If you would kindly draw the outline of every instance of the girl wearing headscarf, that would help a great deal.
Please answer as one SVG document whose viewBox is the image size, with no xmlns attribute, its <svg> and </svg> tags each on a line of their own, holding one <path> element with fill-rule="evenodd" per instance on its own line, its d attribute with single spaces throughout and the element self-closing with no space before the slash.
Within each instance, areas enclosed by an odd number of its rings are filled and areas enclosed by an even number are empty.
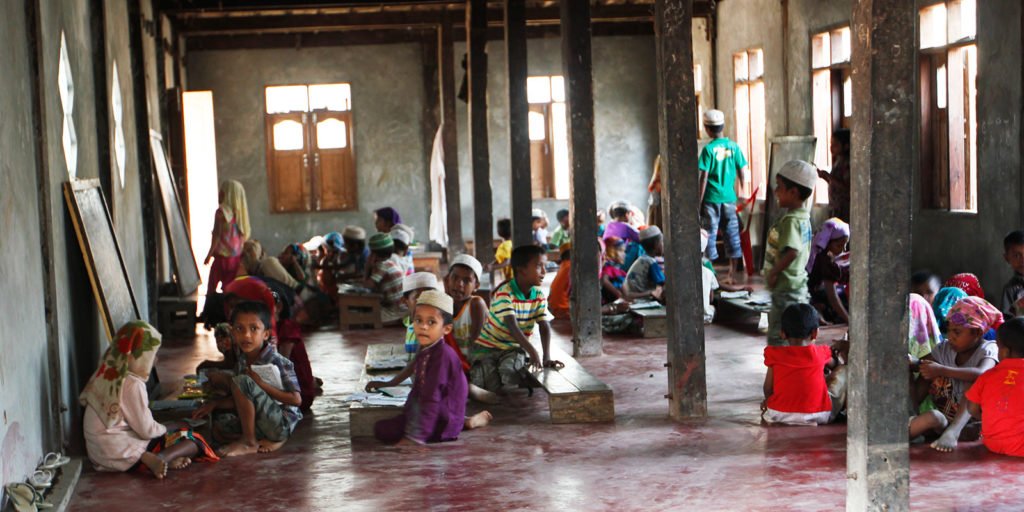
<svg viewBox="0 0 1024 512">
<path fill-rule="evenodd" d="M 403 222 L 397 210 L 391 207 L 385 207 L 375 210 L 375 226 L 378 232 L 385 233 L 389 233 L 392 227 Z"/>
<path fill-rule="evenodd" d="M 293 278 L 277 258 L 268 255 L 257 240 L 247 240 L 243 246 L 240 270 L 240 275 L 250 275 L 270 278 L 283 283 L 293 290 L 300 288 L 300 282 Z"/>
<path fill-rule="evenodd" d="M 908 352 L 914 361 L 919 360 L 930 354 L 935 347 L 942 341 L 939 325 L 932 307 L 923 296 L 912 293 L 909 297 L 909 319 L 908 344 Z"/>
<path fill-rule="evenodd" d="M 952 451 L 957 445 L 958 440 L 969 441 L 976 440 L 980 434 L 980 422 L 973 421 L 967 407 L 963 405 L 965 392 L 981 374 L 998 364 L 998 349 L 996 343 L 982 337 L 989 330 L 1002 324 L 1003 316 L 1000 310 L 981 298 L 968 296 L 953 305 L 947 317 L 948 332 L 946 341 L 940 344 L 919 363 L 920 378 L 930 383 L 928 392 L 936 408 L 913 418 L 910 424 L 910 438 L 932 433 L 941 435 L 931 445 L 934 449 L 945 452 Z"/>
<path fill-rule="evenodd" d="M 850 323 L 847 309 L 849 276 L 849 255 L 846 250 L 850 234 L 849 225 L 838 218 L 832 218 L 825 222 L 813 240 L 808 263 L 806 268 L 808 272 L 808 288 L 811 294 L 811 302 L 823 315 L 830 322 Z"/>
<path fill-rule="evenodd" d="M 218 285 L 228 285 L 237 275 L 243 243 L 251 236 L 251 232 L 245 192 L 241 184 L 233 180 L 227 180 L 221 184 L 219 209 L 215 212 L 214 227 L 209 251 L 203 263 L 208 264 L 212 261 L 208 282 L 208 292 L 216 292 Z"/>
<path fill-rule="evenodd" d="M 955 287 L 944 287 L 937 292 L 934 298 L 932 305 L 934 315 L 938 321 L 940 333 L 945 333 L 947 329 L 946 318 L 953 306 L 958 302 L 969 296 L 966 292 L 959 288 Z"/>
<path fill-rule="evenodd" d="M 944 285 L 946 287 L 953 287 L 960 288 L 970 296 L 985 299 L 985 294 L 978 278 L 974 274 L 968 273 L 960 273 L 949 278 Z"/>
<path fill-rule="evenodd" d="M 157 479 L 166 477 L 168 468 L 181 469 L 191 464 L 193 456 L 201 460 L 215 461 L 219 459 L 202 436 L 187 428 L 171 429 L 155 421 L 149 408 L 149 402 L 145 384 L 154 365 L 156 353 L 161 343 L 161 335 L 150 325 L 141 321 L 127 323 L 120 329 L 106 352 L 98 369 L 89 380 L 79 398 L 85 409 L 83 428 L 88 456 L 99 471 L 149 470 Z"/>
</svg>

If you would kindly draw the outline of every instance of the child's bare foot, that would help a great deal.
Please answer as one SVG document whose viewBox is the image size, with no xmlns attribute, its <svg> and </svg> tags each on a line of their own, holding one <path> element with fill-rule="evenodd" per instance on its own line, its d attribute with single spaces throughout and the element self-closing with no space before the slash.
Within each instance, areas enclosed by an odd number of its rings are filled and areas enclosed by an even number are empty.
<svg viewBox="0 0 1024 512">
<path fill-rule="evenodd" d="M 236 441 L 222 448 L 217 454 L 223 457 L 230 457 L 251 454 L 257 453 L 259 446 L 258 444 L 249 444 L 243 441 Z"/>
<path fill-rule="evenodd" d="M 490 404 L 499 404 L 501 400 L 500 396 L 495 393 L 479 387 L 473 384 L 469 384 L 469 397 L 473 400 L 483 403 Z"/>
<path fill-rule="evenodd" d="M 162 479 L 167 475 L 168 465 L 164 460 L 157 455 L 150 452 L 144 452 L 141 457 L 140 460 L 153 474 L 157 479 Z"/>
<path fill-rule="evenodd" d="M 171 461 L 168 465 L 169 469 L 178 470 L 184 469 L 188 467 L 192 464 L 192 459 L 188 457 L 180 457 Z"/>
<path fill-rule="evenodd" d="M 260 440 L 258 443 L 258 453 L 269 453 L 275 451 L 284 445 L 286 441 L 280 441 Z"/>
<path fill-rule="evenodd" d="M 465 419 L 464 429 L 470 430 L 487 426 L 493 418 L 493 415 L 488 411 L 484 411 Z"/>
<path fill-rule="evenodd" d="M 934 449 L 941 452 L 951 452 L 955 450 L 958 443 L 957 436 L 950 432 L 946 432 L 930 445 Z"/>
</svg>

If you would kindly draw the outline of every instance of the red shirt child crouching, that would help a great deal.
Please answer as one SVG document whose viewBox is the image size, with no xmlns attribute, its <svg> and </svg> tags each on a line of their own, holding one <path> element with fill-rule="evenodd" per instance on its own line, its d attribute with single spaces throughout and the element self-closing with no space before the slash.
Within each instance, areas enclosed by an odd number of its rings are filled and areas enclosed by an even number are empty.
<svg viewBox="0 0 1024 512">
<path fill-rule="evenodd" d="M 990 451 L 1013 456 L 1024 457 L 1024 385 L 1024 359 L 1010 358 L 1002 361 L 995 367 L 981 375 L 964 395 L 967 399 L 982 408 L 982 435 L 984 444 Z"/>
</svg>

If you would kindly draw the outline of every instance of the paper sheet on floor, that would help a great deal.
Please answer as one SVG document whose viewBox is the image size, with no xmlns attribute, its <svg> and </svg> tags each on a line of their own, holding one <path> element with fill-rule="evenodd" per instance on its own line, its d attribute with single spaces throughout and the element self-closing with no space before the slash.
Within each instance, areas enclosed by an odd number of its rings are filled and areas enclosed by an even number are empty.
<svg viewBox="0 0 1024 512">
<path fill-rule="evenodd" d="M 393 369 L 403 369 L 410 361 L 407 356 L 398 356 L 390 358 L 377 360 L 372 360 L 366 363 L 367 370 L 375 371 Z"/>
</svg>

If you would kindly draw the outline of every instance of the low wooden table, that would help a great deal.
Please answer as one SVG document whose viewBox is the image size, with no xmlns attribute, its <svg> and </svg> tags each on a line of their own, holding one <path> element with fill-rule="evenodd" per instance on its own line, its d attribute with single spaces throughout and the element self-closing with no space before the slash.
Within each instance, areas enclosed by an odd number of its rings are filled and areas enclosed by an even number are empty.
<svg viewBox="0 0 1024 512">
<path fill-rule="evenodd" d="M 588 372 L 574 359 L 562 350 L 552 347 L 550 351 L 551 359 L 563 362 L 566 366 L 560 370 L 546 368 L 531 374 L 538 386 L 544 388 L 548 396 L 551 422 L 557 424 L 607 422 L 614 421 L 614 396 L 611 388 Z"/>
<path fill-rule="evenodd" d="M 382 296 L 378 294 L 366 294 L 340 293 L 338 297 L 339 317 L 339 325 L 342 330 L 348 330 L 357 325 L 370 326 L 376 329 L 382 328 L 383 324 L 381 312 L 381 304 Z"/>
<path fill-rule="evenodd" d="M 424 252 L 413 254 L 413 258 L 414 270 L 417 272 L 429 272 L 433 273 L 440 278 L 442 276 L 441 271 L 441 262 L 444 255 L 440 252 Z"/>
<path fill-rule="evenodd" d="M 405 351 L 403 344 L 376 344 L 367 346 L 364 367 L 358 383 L 357 392 L 362 392 L 368 382 L 375 380 L 388 380 L 398 374 L 401 368 L 390 368 L 378 370 L 370 369 L 382 362 L 397 359 L 408 360 L 408 355 Z M 372 405 L 353 401 L 350 405 L 350 438 L 374 437 L 374 426 L 377 421 L 394 417 L 401 414 L 403 407 L 396 405 Z"/>
<path fill-rule="evenodd" d="M 663 306 L 655 308 L 631 309 L 630 313 L 641 321 L 641 334 L 643 338 L 658 338 L 667 337 L 667 309 Z"/>
</svg>

